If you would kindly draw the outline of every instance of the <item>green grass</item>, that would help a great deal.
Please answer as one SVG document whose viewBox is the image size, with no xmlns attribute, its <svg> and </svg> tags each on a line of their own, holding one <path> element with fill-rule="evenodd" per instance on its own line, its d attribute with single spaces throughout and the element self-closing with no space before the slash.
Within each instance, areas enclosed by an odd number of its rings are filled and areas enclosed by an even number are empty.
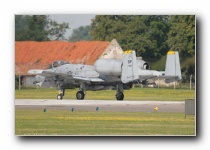
<svg viewBox="0 0 210 150">
<path fill-rule="evenodd" d="M 170 113 L 152 112 L 150 113 L 136 112 L 86 112 L 78 111 L 72 112 L 69 110 L 48 110 L 45 112 L 42 110 L 33 110 L 26 109 L 22 110 L 15 110 L 15 134 L 18 135 L 140 135 L 138 136 L 147 135 L 153 135 L 157 136 L 170 135 L 188 135 L 192 136 L 196 135 L 195 130 L 195 116 L 189 116 L 185 117 L 183 113 Z"/>
<path fill-rule="evenodd" d="M 35 110 L 24 109 L 18 110 L 15 110 L 15 134 L 18 135 L 141 135 L 153 135 L 157 136 L 168 135 L 188 135 L 192 136 L 195 135 L 195 116 L 187 116 L 186 120 L 184 113 L 171 113 L 151 112 L 149 113 L 137 112 L 87 112 L 79 111 L 71 112 L 71 110 L 48 110 L 44 113 L 43 109 Z M 186 99 L 195 99 L 195 90 L 184 89 L 144 88 L 133 88 L 130 90 L 124 90 L 125 100 L 157 100 L 182 101 Z M 15 90 L 15 99 L 56 99 L 57 91 L 54 87 L 50 89 L 27 89 Z M 115 99 L 116 91 L 108 90 L 102 91 L 88 91 L 86 95 L 85 99 L 93 99 L 98 100 L 105 99 L 110 100 Z M 72 89 L 66 91 L 64 99 L 75 99 L 75 95 L 78 89 Z"/>
<path fill-rule="evenodd" d="M 125 97 L 124 100 L 162 100 L 177 101 L 181 101 L 187 99 L 195 99 L 195 92 L 194 90 L 184 89 L 169 89 L 159 88 L 161 89 L 153 88 L 133 88 L 130 90 L 125 90 L 124 93 Z M 50 88 L 52 89 L 27 89 L 15 90 L 15 98 L 18 99 L 56 99 L 57 97 L 58 91 L 54 88 Z M 104 100 L 104 99 L 109 100 L 115 100 L 115 97 L 116 91 L 112 90 L 105 90 L 101 91 L 87 91 L 87 93 L 85 97 L 85 99 Z M 70 90 L 66 90 L 65 94 L 64 99 L 76 99 L 76 97 L 77 89 L 68 89 Z"/>
</svg>

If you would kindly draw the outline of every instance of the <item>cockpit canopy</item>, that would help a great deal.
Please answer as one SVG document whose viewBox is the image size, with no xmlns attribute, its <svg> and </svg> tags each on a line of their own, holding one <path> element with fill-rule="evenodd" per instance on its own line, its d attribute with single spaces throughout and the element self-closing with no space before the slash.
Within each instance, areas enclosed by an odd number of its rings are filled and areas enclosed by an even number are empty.
<svg viewBox="0 0 210 150">
<path fill-rule="evenodd" d="M 48 69 L 50 69 L 54 68 L 59 67 L 66 64 L 71 64 L 68 62 L 60 60 L 55 60 L 57 61 L 51 62 L 53 63 L 49 65 Z"/>
</svg>

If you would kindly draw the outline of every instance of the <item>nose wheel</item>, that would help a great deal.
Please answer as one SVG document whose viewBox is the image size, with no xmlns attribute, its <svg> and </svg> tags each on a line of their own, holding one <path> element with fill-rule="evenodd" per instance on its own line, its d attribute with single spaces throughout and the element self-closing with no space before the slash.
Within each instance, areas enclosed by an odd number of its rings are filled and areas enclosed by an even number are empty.
<svg viewBox="0 0 210 150">
<path fill-rule="evenodd" d="M 58 96 L 57 94 L 57 99 L 60 100 L 62 100 L 65 93 L 65 89 L 60 89 L 59 92 Z"/>
<path fill-rule="evenodd" d="M 83 100 L 85 96 L 85 93 L 82 91 L 78 91 L 76 95 L 76 98 L 79 100 Z"/>
<path fill-rule="evenodd" d="M 63 98 L 63 93 L 62 95 L 61 93 L 57 95 L 57 99 L 60 100 L 64 99 Z"/>
</svg>

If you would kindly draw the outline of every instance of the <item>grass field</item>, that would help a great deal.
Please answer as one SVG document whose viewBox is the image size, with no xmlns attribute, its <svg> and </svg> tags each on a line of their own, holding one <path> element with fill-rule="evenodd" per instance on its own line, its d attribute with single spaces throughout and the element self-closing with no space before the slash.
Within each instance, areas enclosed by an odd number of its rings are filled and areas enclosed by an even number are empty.
<svg viewBox="0 0 210 150">
<path fill-rule="evenodd" d="M 123 99 L 128 100 L 161 100 L 166 101 L 164 100 L 171 101 L 181 101 L 187 99 L 195 99 L 195 90 L 183 89 L 169 89 L 159 88 L 161 89 L 153 88 L 133 88 L 130 90 L 125 90 L 124 92 L 125 98 Z M 52 89 L 27 89 L 15 90 L 15 98 L 18 99 L 56 99 L 57 97 L 58 91 L 54 88 L 50 88 Z M 116 91 L 112 90 L 104 90 L 102 91 L 87 91 L 87 93 L 85 97 L 85 99 L 102 100 L 111 100 L 115 99 L 115 97 Z M 77 89 L 68 89 L 70 90 L 66 90 L 65 94 L 64 99 L 76 99 L 76 97 Z"/>
<path fill-rule="evenodd" d="M 146 135 L 155 136 L 162 136 L 166 135 L 173 136 L 181 135 L 188 136 L 195 136 L 195 116 L 189 116 L 185 117 L 183 113 L 167 113 L 153 112 L 149 113 L 137 112 L 139 113 L 133 112 L 83 112 L 77 111 L 73 112 L 69 110 L 48 110 L 45 112 L 42 110 L 31 110 L 26 109 L 22 110 L 15 110 L 15 134 L 18 135 L 131 135 L 142 136 Z"/>
<path fill-rule="evenodd" d="M 79 111 L 71 112 L 71 110 L 47 110 L 45 113 L 43 110 L 31 109 L 22 109 L 20 110 L 15 110 L 15 134 L 18 135 L 135 135 L 139 136 L 148 135 L 160 136 L 169 135 L 186 135 L 193 136 L 196 134 L 195 129 L 195 116 L 189 116 L 185 119 L 184 113 L 171 113 L 151 112 L 149 113 L 137 112 L 85 112 Z M 130 90 L 124 90 L 125 100 L 145 100 L 178 101 L 183 101 L 186 99 L 195 99 L 195 90 L 182 89 L 146 88 L 133 88 Z M 50 89 L 27 89 L 15 90 L 15 99 L 56 99 L 58 92 L 54 87 Z M 85 99 L 102 100 L 115 100 L 116 91 L 108 90 L 102 91 L 88 91 L 86 95 Z M 69 90 L 66 90 L 64 99 L 76 99 L 75 96 L 77 89 L 73 89 Z"/>
</svg>

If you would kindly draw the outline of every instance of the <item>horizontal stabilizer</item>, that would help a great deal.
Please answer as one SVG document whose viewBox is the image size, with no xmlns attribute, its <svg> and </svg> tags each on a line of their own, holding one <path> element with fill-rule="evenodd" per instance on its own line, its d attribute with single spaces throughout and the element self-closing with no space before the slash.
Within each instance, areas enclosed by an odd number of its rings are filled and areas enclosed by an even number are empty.
<svg viewBox="0 0 210 150">
<path fill-rule="evenodd" d="M 175 76 L 173 76 L 167 77 L 166 75 L 165 79 L 165 83 L 169 83 L 180 80 L 179 77 Z"/>
</svg>

